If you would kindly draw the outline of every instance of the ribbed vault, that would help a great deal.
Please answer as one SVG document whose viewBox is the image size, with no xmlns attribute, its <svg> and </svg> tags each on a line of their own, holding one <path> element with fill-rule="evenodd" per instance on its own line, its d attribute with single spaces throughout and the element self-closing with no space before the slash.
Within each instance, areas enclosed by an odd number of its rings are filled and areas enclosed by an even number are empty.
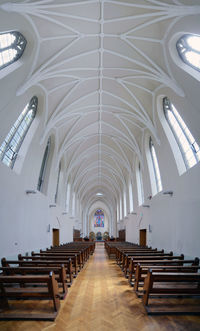
<svg viewBox="0 0 200 331">
<path fill-rule="evenodd" d="M 198 1 L 176 0 L 128 0 L 124 1 L 110 0 L 92 0 L 88 1 L 60 0 L 28 1 L 6 2 L 1 5 L 2 10 L 17 12 L 24 16 L 33 27 L 37 40 L 35 59 L 25 82 L 18 90 L 18 95 L 25 93 L 30 87 L 39 86 L 45 93 L 46 101 L 44 129 L 41 144 L 47 138 L 53 128 L 56 138 L 57 166 L 61 159 L 65 160 L 65 166 L 66 172 L 72 183 L 72 189 L 78 196 L 83 206 L 89 207 L 99 198 L 95 196 L 97 192 L 103 193 L 103 201 L 111 206 L 115 206 L 128 178 L 133 172 L 136 155 L 143 164 L 142 145 L 146 129 L 159 142 L 155 122 L 155 93 L 164 86 L 171 88 L 179 95 L 183 97 L 183 92 L 176 82 L 170 69 L 166 53 L 166 40 L 171 28 L 185 15 L 200 13 L 200 7 Z"/>
</svg>

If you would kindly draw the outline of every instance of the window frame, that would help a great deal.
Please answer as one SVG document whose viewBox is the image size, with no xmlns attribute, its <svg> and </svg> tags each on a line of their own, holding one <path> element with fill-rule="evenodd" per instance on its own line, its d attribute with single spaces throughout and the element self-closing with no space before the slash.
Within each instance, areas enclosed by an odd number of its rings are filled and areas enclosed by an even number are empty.
<svg viewBox="0 0 200 331">
<path fill-rule="evenodd" d="M 54 200 L 55 203 L 57 203 L 58 197 L 58 192 L 60 179 L 61 169 L 61 160 L 59 163 L 58 176 L 57 177 L 56 190 Z"/>
<path fill-rule="evenodd" d="M 0 71 L 7 67 L 16 62 L 20 59 L 24 52 L 27 44 L 27 41 L 25 37 L 18 31 L 10 31 L 6 32 L 0 33 L 0 38 L 1 40 L 1 36 L 9 34 L 15 36 L 15 40 L 8 46 L 3 47 L 1 48 L 0 46 L 0 57 L 3 52 L 14 49 L 17 51 L 16 55 L 9 61 L 0 65 Z"/>
<path fill-rule="evenodd" d="M 6 165 L 13 169 L 19 151 L 25 138 L 32 123 L 36 115 L 38 104 L 38 98 L 35 96 L 33 96 L 30 101 L 25 107 L 13 125 L 10 130 L 0 147 L 0 160 Z M 22 126 L 25 121 L 27 116 L 29 112 L 32 112 L 31 117 L 30 115 L 29 121 L 26 127 Z M 13 152 L 12 158 L 8 157 L 7 153 L 8 153 L 10 149 L 12 154 Z M 3 161 L 6 156 L 11 161 L 8 163 Z M 12 145 L 11 145 L 13 141 L 16 142 L 14 149 Z M 14 139 L 17 135 L 19 136 L 18 141 L 18 142 Z M 3 143 L 4 144 L 6 145 L 2 148 Z M 22 130 L 22 135 L 21 133 Z"/>
<path fill-rule="evenodd" d="M 141 166 L 139 161 L 137 162 L 136 175 L 137 187 L 138 201 L 138 205 L 141 206 L 144 202 L 144 193 L 143 180 L 141 170 Z"/>
<path fill-rule="evenodd" d="M 189 51 L 191 51 L 196 54 L 199 54 L 199 58 L 200 56 L 200 51 L 196 50 L 193 49 L 187 42 L 187 38 L 192 36 L 196 36 L 200 38 L 200 35 L 196 34 L 188 33 L 186 33 L 180 36 L 176 43 L 176 48 L 179 56 L 184 63 L 195 70 L 199 72 L 200 72 L 200 66 L 198 67 L 194 65 L 186 58 L 185 54 Z"/>
<path fill-rule="evenodd" d="M 47 164 L 50 152 L 51 144 L 51 137 L 49 137 L 45 150 L 42 161 L 40 169 L 39 177 L 38 179 L 37 190 L 40 192 L 42 192 L 46 169 L 47 168 Z"/>
<path fill-rule="evenodd" d="M 174 105 L 173 105 L 168 97 L 164 97 L 163 100 L 163 110 L 165 118 L 171 130 L 176 141 L 182 156 L 183 161 L 187 170 L 194 166 L 195 165 L 200 161 L 200 156 L 199 159 L 197 155 L 198 151 L 194 146 L 194 144 L 197 144 L 199 148 L 199 146 L 196 141 L 192 134 L 185 123 Z M 171 123 L 171 122 L 167 112 L 171 111 L 177 123 L 188 143 L 191 147 L 191 150 L 196 161 L 196 163 L 192 166 L 190 166 L 186 157 L 186 154 L 178 136 L 176 131 Z M 176 115 L 173 109 L 173 106 L 176 110 L 176 111 L 180 117 L 185 126 L 185 129 L 179 119 Z M 189 137 L 186 132 L 187 129 L 194 140 L 193 144 L 190 140 Z"/>
<path fill-rule="evenodd" d="M 158 193 L 162 191 L 163 187 L 162 188 L 162 183 L 160 171 L 157 157 L 154 145 L 151 136 L 149 139 L 149 148 L 151 159 L 152 164 L 153 168 L 154 179 L 156 188 L 156 193 Z M 157 164 L 157 170 L 156 167 L 156 162 Z"/>
<path fill-rule="evenodd" d="M 134 212 L 134 208 L 133 193 L 133 187 L 131 179 L 129 181 L 129 213 L 133 213 Z"/>
</svg>

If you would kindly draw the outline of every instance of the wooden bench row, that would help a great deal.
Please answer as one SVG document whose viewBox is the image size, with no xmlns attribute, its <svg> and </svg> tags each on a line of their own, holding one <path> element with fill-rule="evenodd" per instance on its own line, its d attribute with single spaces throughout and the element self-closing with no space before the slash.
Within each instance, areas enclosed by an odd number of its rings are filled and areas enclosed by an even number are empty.
<svg viewBox="0 0 200 331">
<path fill-rule="evenodd" d="M 30 256 L 26 256 L 18 255 L 18 260 L 8 260 L 5 258 L 2 259 L 2 266 L 0 269 L 0 320 L 54 320 L 58 313 L 60 305 L 60 300 L 65 298 L 68 292 L 68 288 L 72 283 L 73 279 L 81 269 L 89 257 L 94 251 L 94 242 L 93 244 L 88 243 L 75 243 L 63 245 L 60 247 L 52 247 L 39 253 L 32 252 Z M 29 312 L 26 311 L 23 304 L 25 299 L 28 299 Z M 49 300 L 47 305 L 42 305 L 41 300 Z M 40 307 L 39 311 L 35 313 L 36 307 Z M 16 312 L 11 308 L 16 305 Z M 9 305 L 10 301 L 13 304 Z"/>
<path fill-rule="evenodd" d="M 129 243 L 117 244 L 115 250 L 116 261 L 123 271 L 126 277 L 128 277 L 130 284 L 134 286 L 134 290 L 139 297 L 142 297 L 142 301 L 148 314 L 200 314 L 200 273 L 199 258 L 188 260 L 184 260 L 184 255 L 174 256 L 173 252 L 165 253 L 163 249 L 160 251 L 146 247 L 140 247 L 137 245 L 130 245 Z M 109 248 L 107 248 L 108 254 L 109 256 Z"/>
</svg>

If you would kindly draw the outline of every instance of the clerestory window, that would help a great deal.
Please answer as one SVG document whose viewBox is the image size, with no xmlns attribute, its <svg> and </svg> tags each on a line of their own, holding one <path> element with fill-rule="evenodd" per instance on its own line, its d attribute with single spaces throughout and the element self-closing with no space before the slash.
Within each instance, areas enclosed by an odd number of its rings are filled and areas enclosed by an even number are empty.
<svg viewBox="0 0 200 331">
<path fill-rule="evenodd" d="M 39 177 L 38 181 L 37 190 L 42 192 L 43 191 L 43 187 L 45 176 L 46 166 L 47 168 L 47 163 L 50 151 L 51 142 L 51 138 L 49 138 L 47 144 L 44 154 L 41 166 Z"/>
<path fill-rule="evenodd" d="M 156 189 L 157 193 L 161 191 L 162 189 L 162 185 L 160 172 L 157 158 L 154 145 L 151 137 L 150 136 L 149 142 L 149 146 L 150 152 L 153 168 L 154 179 L 156 187 Z"/>
<path fill-rule="evenodd" d="M 200 35 L 190 34 L 185 34 L 177 41 L 176 45 L 178 53 L 182 60 L 188 65 L 194 68 L 195 70 L 200 71 Z"/>
<path fill-rule="evenodd" d="M 0 148 L 0 158 L 2 162 L 11 168 L 13 168 L 15 162 L 20 148 L 25 137 L 32 122 L 35 117 L 37 109 L 38 101 L 38 99 L 35 95 L 31 100 L 26 106 L 12 127 L 2 144 Z"/>
<path fill-rule="evenodd" d="M 129 211 L 131 214 L 134 210 L 133 195 L 133 189 L 131 180 L 130 178 L 129 185 Z"/>
<path fill-rule="evenodd" d="M 58 174 L 57 178 L 56 189 L 55 198 L 54 199 L 55 203 L 57 203 L 58 197 L 59 184 L 61 171 L 61 161 L 59 164 Z"/>
<path fill-rule="evenodd" d="M 195 140 L 193 136 L 175 107 L 166 96 L 163 100 L 163 106 L 165 117 L 169 125 L 178 145 L 182 155 L 184 163 L 185 163 L 186 169 L 188 169 L 192 167 L 197 163 L 199 162 L 200 158 L 200 150 L 199 146 Z"/>
<path fill-rule="evenodd" d="M 18 60 L 22 55 L 25 49 L 27 42 L 23 35 L 20 32 L 16 31 L 11 31 L 13 32 L 1 33 L 0 36 L 0 70 L 14 62 Z"/>
<path fill-rule="evenodd" d="M 138 162 L 136 170 L 136 179 L 137 183 L 138 199 L 138 204 L 141 205 L 144 203 L 144 196 L 143 183 L 141 169 L 140 162 Z"/>
</svg>

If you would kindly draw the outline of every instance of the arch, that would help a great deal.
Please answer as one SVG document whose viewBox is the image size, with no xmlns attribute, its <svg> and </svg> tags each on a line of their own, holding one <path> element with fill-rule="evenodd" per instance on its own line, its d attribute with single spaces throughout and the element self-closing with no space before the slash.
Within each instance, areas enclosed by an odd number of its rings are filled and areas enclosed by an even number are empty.
<svg viewBox="0 0 200 331">
<path fill-rule="evenodd" d="M 85 229 L 87 236 L 92 230 L 95 234 L 100 231 L 102 234 L 106 231 L 110 233 L 109 234 L 113 233 L 113 216 L 111 208 L 108 205 L 106 201 L 105 202 L 101 201 L 97 201 L 95 202 L 91 202 L 90 206 L 85 210 L 84 216 L 83 223 L 85 223 Z M 94 227 L 94 216 L 96 211 L 101 209 L 103 211 L 104 215 L 104 227 Z"/>
</svg>

